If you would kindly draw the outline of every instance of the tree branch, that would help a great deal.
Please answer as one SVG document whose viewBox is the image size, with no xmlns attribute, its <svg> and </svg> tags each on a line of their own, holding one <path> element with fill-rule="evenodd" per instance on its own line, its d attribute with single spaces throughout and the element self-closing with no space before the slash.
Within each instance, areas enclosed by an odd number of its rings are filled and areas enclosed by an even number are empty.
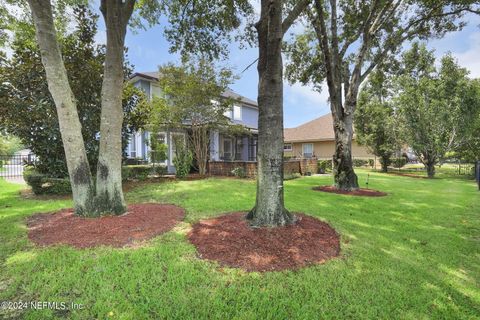
<svg viewBox="0 0 480 320">
<path fill-rule="evenodd" d="M 289 13 L 282 23 L 282 31 L 284 35 L 295 21 L 308 5 L 309 4 L 311 0 L 300 0 Z"/>
</svg>

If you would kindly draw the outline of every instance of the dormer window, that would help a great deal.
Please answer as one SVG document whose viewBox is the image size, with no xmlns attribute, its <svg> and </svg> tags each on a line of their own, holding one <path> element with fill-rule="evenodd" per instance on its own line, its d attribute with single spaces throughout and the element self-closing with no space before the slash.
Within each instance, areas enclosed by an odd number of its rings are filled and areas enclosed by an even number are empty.
<svg viewBox="0 0 480 320">
<path fill-rule="evenodd" d="M 240 120 L 242 119 L 241 112 L 241 108 L 242 107 L 234 105 L 236 106 L 233 107 L 233 120 Z"/>
</svg>

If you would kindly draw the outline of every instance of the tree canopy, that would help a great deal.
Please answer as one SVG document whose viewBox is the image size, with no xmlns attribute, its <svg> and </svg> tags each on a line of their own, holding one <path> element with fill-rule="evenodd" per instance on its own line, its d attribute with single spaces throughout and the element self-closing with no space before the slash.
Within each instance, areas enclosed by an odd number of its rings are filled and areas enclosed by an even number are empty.
<svg viewBox="0 0 480 320">
<path fill-rule="evenodd" d="M 467 77 L 469 71 L 460 67 L 451 55 L 445 55 L 441 60 L 439 68 L 435 64 L 436 60 L 433 51 L 429 51 L 424 44 L 414 43 L 411 49 L 404 53 L 399 73 L 395 80 L 397 87 L 394 102 L 398 109 L 404 140 L 413 150 L 419 159 L 427 168 L 429 177 L 433 177 L 435 173 L 435 164 L 443 159 L 448 151 L 455 151 L 455 146 L 465 138 L 462 134 L 462 126 L 471 121 L 471 114 L 468 109 L 478 110 L 479 106 L 478 93 L 470 89 L 472 80 Z"/>
<path fill-rule="evenodd" d="M 228 85 L 232 82 L 233 78 L 231 71 L 225 68 L 217 68 L 208 61 L 200 59 L 178 66 L 171 64 L 162 65 L 159 69 L 159 78 L 158 83 L 162 91 L 162 96 L 153 98 L 152 126 L 154 132 L 164 129 L 184 129 L 188 131 L 188 146 L 192 148 L 200 174 L 206 174 L 206 166 L 209 154 L 209 135 L 212 130 L 225 130 L 233 124 L 225 114 L 233 105 L 234 100 L 223 95 L 228 89 Z"/>
<path fill-rule="evenodd" d="M 368 81 L 363 87 L 360 94 L 355 116 L 355 131 L 358 143 L 367 146 L 372 153 L 379 157 L 382 166 L 382 170 L 386 172 L 391 162 L 391 158 L 400 148 L 400 144 L 398 128 L 398 122 L 394 105 L 392 101 L 392 86 L 391 81 L 385 73 L 380 70 L 378 70 L 370 74 Z"/>
<path fill-rule="evenodd" d="M 48 90 L 44 68 L 41 62 L 38 48 L 35 41 L 35 31 L 29 21 L 18 20 L 12 44 L 13 54 L 10 59 L 4 58 L 0 71 L 2 96 L 4 100 L 0 105 L 0 127 L 8 132 L 17 136 L 37 155 L 39 160 L 37 169 L 42 173 L 63 178 L 68 174 L 55 105 Z M 59 34 L 59 39 L 70 83 L 77 99 L 78 110 L 82 125 L 82 132 L 90 166 L 95 169 L 98 156 L 98 136 L 100 128 L 100 95 L 105 48 L 95 44 L 94 38 L 97 32 L 97 16 L 85 7 L 77 7 L 73 10 L 76 26 L 72 32 Z M 148 105 L 143 93 L 139 89 L 127 84 L 124 90 L 124 105 L 125 119 L 122 131 L 123 141 L 125 146 L 130 133 L 143 127 L 148 111 Z M 126 63 L 125 70 L 126 76 L 130 73 L 131 67 Z"/>
</svg>

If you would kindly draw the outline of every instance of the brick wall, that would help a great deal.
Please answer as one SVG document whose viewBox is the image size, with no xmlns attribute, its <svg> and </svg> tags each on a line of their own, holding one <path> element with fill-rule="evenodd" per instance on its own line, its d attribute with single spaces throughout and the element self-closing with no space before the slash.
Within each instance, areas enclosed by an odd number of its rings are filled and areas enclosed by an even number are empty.
<svg viewBox="0 0 480 320">
<path fill-rule="evenodd" d="M 256 162 L 234 161 L 230 162 L 216 161 L 210 161 L 209 163 L 208 170 L 210 175 L 225 176 L 233 176 L 232 172 L 235 168 L 240 167 L 244 169 L 248 177 L 252 177 L 256 176 Z"/>
<path fill-rule="evenodd" d="M 216 161 L 209 161 L 209 174 L 219 176 L 233 176 L 232 172 L 235 168 L 240 167 L 244 169 L 246 173 L 247 177 L 255 177 L 257 172 L 257 162 L 234 161 L 230 162 Z M 309 172 L 313 174 L 317 173 L 318 169 L 318 163 L 316 158 L 310 159 L 297 159 L 289 160 L 284 162 L 284 173 L 289 174 L 299 173 L 303 175 L 307 174 Z"/>
<path fill-rule="evenodd" d="M 300 163 L 300 173 L 303 175 L 305 175 L 309 173 L 312 174 L 316 174 L 318 171 L 318 162 L 316 158 L 311 158 L 309 159 L 302 159 L 298 160 Z"/>
</svg>

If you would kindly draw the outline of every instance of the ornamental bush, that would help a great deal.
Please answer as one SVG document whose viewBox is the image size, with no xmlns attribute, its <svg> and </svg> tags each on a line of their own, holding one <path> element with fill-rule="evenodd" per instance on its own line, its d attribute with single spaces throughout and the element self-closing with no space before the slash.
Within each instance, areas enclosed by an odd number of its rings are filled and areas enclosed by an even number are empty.
<svg viewBox="0 0 480 320">
<path fill-rule="evenodd" d="M 70 182 L 68 178 L 58 178 L 50 177 L 44 174 L 39 173 L 32 168 L 26 168 L 23 173 L 24 179 L 29 186 L 31 187 L 34 194 L 39 195 L 45 194 L 64 195 L 71 194 L 72 191 Z"/>
<path fill-rule="evenodd" d="M 246 178 L 246 172 L 244 168 L 242 167 L 236 167 L 230 172 L 235 176 L 241 178 Z"/>
</svg>

